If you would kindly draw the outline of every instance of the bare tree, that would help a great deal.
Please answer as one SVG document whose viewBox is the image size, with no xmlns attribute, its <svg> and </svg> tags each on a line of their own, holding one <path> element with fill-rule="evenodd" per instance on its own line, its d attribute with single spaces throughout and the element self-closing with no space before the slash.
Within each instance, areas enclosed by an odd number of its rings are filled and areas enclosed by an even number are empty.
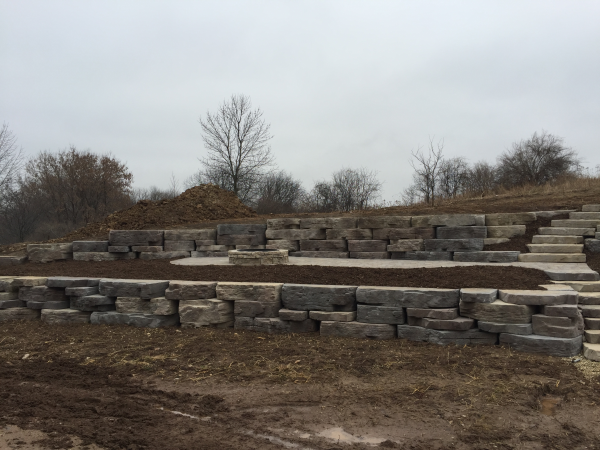
<svg viewBox="0 0 600 450">
<path fill-rule="evenodd" d="M 496 167 L 484 161 L 481 161 L 476 163 L 470 168 L 468 176 L 467 189 L 469 192 L 483 196 L 488 193 L 494 191 L 497 185 L 497 180 Z"/>
<path fill-rule="evenodd" d="M 23 158 L 22 149 L 17 146 L 17 139 L 8 127 L 8 124 L 4 123 L 0 129 L 0 197 L 2 197 L 3 193 L 12 186 L 13 183 L 15 182 L 23 163 Z"/>
<path fill-rule="evenodd" d="M 206 118 L 200 120 L 203 133 L 203 139 L 208 155 L 200 160 L 203 166 L 200 175 L 201 180 L 205 183 L 210 182 L 233 192 L 245 203 L 250 202 L 255 193 L 255 189 L 263 176 L 267 173 L 274 160 L 271 154 L 269 141 L 272 137 L 270 133 L 270 125 L 264 121 L 261 109 L 252 110 L 250 98 L 242 95 L 233 95 L 229 100 L 224 102 L 215 115 L 207 111 Z"/>
<path fill-rule="evenodd" d="M 269 213 L 288 213 L 296 211 L 301 201 L 306 194 L 301 182 L 295 179 L 289 174 L 284 171 L 268 174 L 262 178 L 258 191 L 258 197 L 256 203 L 256 208 L 257 212 L 262 214 Z"/>
<path fill-rule="evenodd" d="M 5 189 L 0 202 L 0 243 L 4 244 L 25 241 L 36 229 L 39 225 L 46 209 L 42 199 L 32 194 L 22 182 L 23 181 L 19 178 Z"/>
<path fill-rule="evenodd" d="M 363 168 L 357 169 L 344 168 L 334 173 L 331 181 L 320 181 L 315 184 L 310 194 L 307 209 L 323 212 L 332 211 L 344 211 L 361 210 L 371 207 L 379 198 L 382 183 L 378 180 L 377 172 L 367 170 Z"/>
<path fill-rule="evenodd" d="M 456 157 L 449 159 L 443 159 L 439 165 L 438 176 L 438 191 L 440 196 L 447 198 L 454 198 L 458 195 L 463 193 L 466 189 L 469 176 L 469 166 L 465 158 L 461 157 Z"/>
<path fill-rule="evenodd" d="M 572 149 L 564 145 L 564 139 L 543 131 L 539 134 L 535 132 L 531 138 L 513 143 L 512 148 L 504 152 L 498 159 L 498 169 L 499 181 L 507 187 L 528 184 L 540 185 L 575 171 L 580 162 L 576 152 Z"/>
<path fill-rule="evenodd" d="M 430 138 L 429 146 L 427 154 L 424 154 L 421 146 L 416 152 L 411 152 L 413 158 L 410 163 L 415 172 L 413 176 L 413 188 L 420 193 L 424 201 L 428 204 L 434 205 L 438 186 L 439 173 L 441 164 L 443 158 L 442 154 L 443 150 L 443 140 L 434 145 L 433 138 Z"/>
</svg>

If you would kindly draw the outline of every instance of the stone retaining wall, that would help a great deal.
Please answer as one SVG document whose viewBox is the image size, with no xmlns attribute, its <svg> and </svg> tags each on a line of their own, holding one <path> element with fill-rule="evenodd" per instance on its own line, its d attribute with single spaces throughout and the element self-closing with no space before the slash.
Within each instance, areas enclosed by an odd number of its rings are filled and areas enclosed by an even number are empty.
<svg viewBox="0 0 600 450">
<path fill-rule="evenodd" d="M 600 282 L 574 282 L 541 286 L 547 290 L 444 289 L 401 287 L 310 285 L 272 283 L 148 280 L 135 280 L 59 277 L 0 277 L 0 322 L 11 320 L 41 320 L 51 324 L 89 323 L 96 324 L 120 324 L 144 327 L 163 327 L 167 326 L 232 328 L 273 333 L 291 333 L 318 332 L 322 335 L 377 339 L 399 338 L 442 344 L 505 344 L 519 350 L 559 356 L 574 356 L 582 350 L 592 359 L 600 360 Z"/>
</svg>

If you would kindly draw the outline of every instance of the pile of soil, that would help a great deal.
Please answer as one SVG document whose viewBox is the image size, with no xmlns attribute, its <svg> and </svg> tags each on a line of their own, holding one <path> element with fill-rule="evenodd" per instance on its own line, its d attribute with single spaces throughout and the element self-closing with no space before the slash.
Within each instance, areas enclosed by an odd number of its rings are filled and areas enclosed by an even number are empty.
<svg viewBox="0 0 600 450">
<path fill-rule="evenodd" d="M 65 236 L 62 240 L 70 241 L 95 236 L 106 235 L 110 229 L 127 230 L 152 229 L 166 229 L 193 223 L 198 223 L 213 220 L 221 220 L 257 217 L 257 213 L 242 203 L 234 193 L 224 190 L 215 185 L 206 184 L 192 187 L 173 199 L 157 201 L 142 200 L 130 208 L 113 213 L 100 222 L 90 224 Z"/>
<path fill-rule="evenodd" d="M 71 276 L 80 277 L 137 279 L 207 281 L 264 282 L 310 284 L 416 287 L 457 289 L 462 288 L 539 289 L 539 284 L 549 284 L 549 279 L 541 270 L 507 266 L 465 266 L 436 268 L 384 269 L 348 267 L 296 266 L 231 266 L 221 265 L 199 266 L 183 266 L 170 264 L 168 260 L 142 260 L 141 259 L 104 262 L 64 261 L 45 264 L 28 263 L 23 265 L 6 267 L 0 267 L 0 275 L 13 276 Z"/>
</svg>

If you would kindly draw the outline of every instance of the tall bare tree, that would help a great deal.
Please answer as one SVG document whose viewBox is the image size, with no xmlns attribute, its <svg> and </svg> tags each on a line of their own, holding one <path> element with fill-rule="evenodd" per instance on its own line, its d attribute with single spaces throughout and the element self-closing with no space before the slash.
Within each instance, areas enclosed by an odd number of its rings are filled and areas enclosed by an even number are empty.
<svg viewBox="0 0 600 450">
<path fill-rule="evenodd" d="M 295 179 L 289 174 L 284 171 L 275 172 L 267 175 L 261 181 L 258 191 L 258 197 L 256 203 L 256 208 L 257 212 L 262 214 L 271 213 L 288 213 L 296 211 L 301 201 L 306 194 L 301 182 Z"/>
<path fill-rule="evenodd" d="M 528 139 L 513 143 L 512 148 L 502 153 L 498 159 L 498 173 L 500 182 L 507 187 L 528 184 L 540 185 L 572 172 L 576 170 L 580 162 L 576 152 L 564 144 L 564 139 L 553 135 L 543 130 L 540 134 L 536 132 Z"/>
<path fill-rule="evenodd" d="M 349 211 L 366 209 L 372 206 L 379 198 L 382 184 L 378 179 L 377 172 L 367 170 L 363 168 L 357 169 L 345 168 L 333 173 L 331 181 L 320 181 L 315 184 L 310 194 L 309 202 L 307 209 L 324 212 L 331 211 Z"/>
<path fill-rule="evenodd" d="M 435 144 L 432 137 L 430 140 L 428 150 L 425 155 L 421 146 L 415 152 L 411 152 L 413 158 L 410 163 L 414 170 L 414 189 L 419 192 L 425 202 L 428 204 L 434 205 L 438 187 L 439 173 L 443 158 L 442 154 L 444 145 L 442 140 Z"/>
<path fill-rule="evenodd" d="M 23 158 L 22 149 L 17 146 L 17 140 L 13 133 L 9 129 L 8 124 L 4 123 L 0 129 L 0 202 L 3 195 L 16 181 L 23 163 Z"/>
<path fill-rule="evenodd" d="M 438 178 L 438 191 L 440 196 L 447 198 L 454 198 L 458 195 L 466 191 L 469 174 L 469 166 L 465 158 L 461 157 L 456 157 L 448 159 L 443 159 L 439 165 Z"/>
<path fill-rule="evenodd" d="M 269 144 L 271 138 L 270 127 L 263 119 L 263 112 L 259 109 L 253 110 L 250 98 L 242 95 L 232 95 L 230 99 L 224 102 L 216 113 L 207 112 L 206 117 L 200 119 L 203 135 L 204 146 L 208 153 L 206 157 L 200 159 L 203 168 L 200 172 L 199 180 L 216 184 L 225 189 L 232 191 L 245 203 L 250 202 L 255 194 L 255 189 L 263 176 L 268 172 L 274 161 Z"/>
</svg>

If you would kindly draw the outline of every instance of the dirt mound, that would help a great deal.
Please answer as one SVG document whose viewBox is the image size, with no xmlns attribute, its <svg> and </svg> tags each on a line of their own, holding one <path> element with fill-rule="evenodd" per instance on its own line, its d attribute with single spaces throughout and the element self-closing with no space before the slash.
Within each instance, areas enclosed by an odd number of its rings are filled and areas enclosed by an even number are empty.
<svg viewBox="0 0 600 450">
<path fill-rule="evenodd" d="M 73 231 L 60 240 L 69 240 L 105 235 L 112 229 L 136 230 L 141 229 L 166 229 L 187 224 L 197 223 L 212 220 L 244 218 L 256 217 L 257 213 L 242 203 L 236 195 L 211 184 L 205 184 L 188 189 L 180 195 L 172 199 L 159 201 L 142 200 L 130 208 L 113 213 L 100 222 L 90 224 L 80 229 Z"/>
</svg>

